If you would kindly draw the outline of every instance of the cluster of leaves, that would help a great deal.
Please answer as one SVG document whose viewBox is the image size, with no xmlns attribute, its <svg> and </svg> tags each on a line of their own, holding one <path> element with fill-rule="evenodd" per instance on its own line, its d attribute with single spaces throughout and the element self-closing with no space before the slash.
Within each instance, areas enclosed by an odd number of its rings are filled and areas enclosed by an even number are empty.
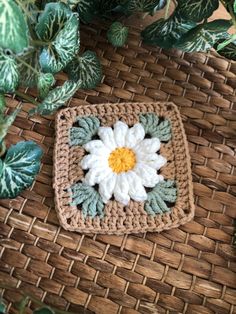
<svg viewBox="0 0 236 314">
<path fill-rule="evenodd" d="M 4 140 L 9 128 L 14 121 L 20 109 L 19 108 L 9 115 L 5 115 L 6 111 L 5 94 L 14 94 L 37 105 L 28 113 L 31 115 L 36 113 L 46 115 L 51 114 L 64 105 L 79 88 L 93 88 L 101 81 L 102 75 L 101 66 L 99 60 L 94 52 L 87 51 L 80 55 L 79 15 L 71 10 L 74 0 L 59 1 L 35 0 L 0 0 L 0 7 L 0 198 L 14 198 L 24 189 L 30 186 L 39 170 L 42 152 L 39 146 L 32 142 L 21 142 L 13 146 L 7 151 Z M 55 87 L 55 74 L 63 70 L 68 76 L 68 80 L 61 86 Z M 38 92 L 38 101 L 19 91 L 22 87 L 36 88 Z"/>
<path fill-rule="evenodd" d="M 175 0 L 175 10 L 168 17 L 171 0 L 116 0 L 112 1 L 98 0 L 84 0 L 76 1 L 73 2 L 78 2 L 77 10 L 80 12 L 81 20 L 85 23 L 91 22 L 94 17 L 107 18 L 113 21 L 107 33 L 107 37 L 110 43 L 117 47 L 124 45 L 128 35 L 128 28 L 119 21 L 124 17 L 129 16 L 137 12 L 141 12 L 145 15 L 148 14 L 153 15 L 159 10 L 165 8 L 165 17 L 157 20 L 145 28 L 142 32 L 143 41 L 147 44 L 156 45 L 166 49 L 173 48 L 177 48 L 186 52 L 201 51 L 205 52 L 214 46 L 223 56 L 236 60 L 236 33 L 230 36 L 227 31 L 233 24 L 236 29 L 236 0 Z M 231 15 L 231 19 L 227 20 L 219 19 L 209 22 L 208 19 L 219 6 L 220 1 Z"/>
</svg>

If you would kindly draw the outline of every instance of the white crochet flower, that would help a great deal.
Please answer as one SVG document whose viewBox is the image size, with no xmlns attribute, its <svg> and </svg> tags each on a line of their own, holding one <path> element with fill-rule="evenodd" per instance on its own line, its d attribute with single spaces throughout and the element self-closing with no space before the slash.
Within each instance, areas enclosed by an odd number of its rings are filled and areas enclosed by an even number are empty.
<svg viewBox="0 0 236 314">
<path fill-rule="evenodd" d="M 152 138 L 144 139 L 145 133 L 143 126 L 139 122 L 130 128 L 124 123 L 119 121 L 114 124 L 114 128 L 108 127 L 99 127 L 98 132 L 100 140 L 92 140 L 84 145 L 85 150 L 90 153 L 82 158 L 81 165 L 83 169 L 90 169 L 85 176 L 84 182 L 90 186 L 99 185 L 99 192 L 105 204 L 114 195 L 115 200 L 125 205 L 129 203 L 130 199 L 141 202 L 147 200 L 147 193 L 144 187 L 152 188 L 159 182 L 163 180 L 163 176 L 159 175 L 157 172 L 167 161 L 164 157 L 156 153 L 160 148 L 160 140 L 157 138 Z"/>
</svg>

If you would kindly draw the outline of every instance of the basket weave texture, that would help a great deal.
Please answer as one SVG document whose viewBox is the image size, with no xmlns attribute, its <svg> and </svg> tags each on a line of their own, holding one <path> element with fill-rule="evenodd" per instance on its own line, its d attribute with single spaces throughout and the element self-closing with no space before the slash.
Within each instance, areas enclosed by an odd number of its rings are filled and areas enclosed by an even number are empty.
<svg viewBox="0 0 236 314">
<path fill-rule="evenodd" d="M 83 27 L 81 42 L 86 44 L 86 49 L 95 50 L 101 58 L 105 75 L 103 83 L 94 91 L 78 91 L 69 106 L 111 102 L 135 102 L 174 101 L 180 110 L 188 140 L 192 163 L 192 171 L 196 210 L 194 220 L 180 227 L 159 233 L 148 233 L 133 235 L 82 235 L 78 233 L 66 231 L 60 227 L 54 206 L 52 184 L 52 160 L 54 137 L 54 117 L 38 117 L 27 118 L 27 111 L 34 106 L 27 103 L 11 130 L 8 140 L 8 144 L 24 139 L 30 139 L 40 143 L 45 152 L 40 173 L 31 189 L 24 192 L 16 200 L 0 200 L 0 234 L 1 238 L 0 279 L 10 285 L 20 287 L 55 307 L 76 313 L 121 314 L 154 313 L 224 314 L 236 312 L 236 265 L 235 252 L 232 246 L 233 220 L 236 214 L 236 159 L 235 155 L 236 141 L 236 98 L 235 94 L 236 82 L 236 64 L 212 54 L 183 54 L 178 51 L 163 51 L 157 48 L 146 47 L 141 44 L 138 30 L 131 28 L 128 47 L 115 49 L 106 43 L 104 27 Z M 3 297 L 11 302 L 19 297 L 18 293 L 6 290 Z M 8 104 L 11 110 L 18 105 L 17 99 L 9 99 Z M 9 313 L 15 313 L 12 306 Z"/>
<path fill-rule="evenodd" d="M 159 231 L 176 227 L 189 221 L 194 216 L 194 210 L 190 161 L 187 143 L 180 115 L 176 106 L 171 103 L 122 103 L 118 104 L 106 104 L 83 106 L 79 106 L 62 110 L 57 116 L 56 121 L 56 137 L 54 153 L 54 175 L 55 201 L 56 208 L 61 225 L 67 230 L 89 233 L 116 234 L 145 232 L 148 231 Z M 139 122 L 139 115 L 149 113 L 163 118 L 170 122 L 172 135 L 170 141 L 161 144 L 160 154 L 168 160 L 167 165 L 160 169 L 160 173 L 166 180 L 175 180 L 178 190 L 178 196 L 170 211 L 157 215 L 148 215 L 144 209 L 144 202 L 131 201 L 126 207 L 114 200 L 107 203 L 104 209 L 104 217 L 95 216 L 93 219 L 91 216 L 84 217 L 82 213 L 81 206 L 77 207 L 72 205 L 71 194 L 68 189 L 79 181 L 83 180 L 84 176 L 84 172 L 80 166 L 81 161 L 85 154 L 85 150 L 80 145 L 70 146 L 70 130 L 76 122 L 77 118 L 95 116 L 102 122 L 101 126 L 112 126 L 116 122 L 121 120 L 131 126 Z"/>
</svg>

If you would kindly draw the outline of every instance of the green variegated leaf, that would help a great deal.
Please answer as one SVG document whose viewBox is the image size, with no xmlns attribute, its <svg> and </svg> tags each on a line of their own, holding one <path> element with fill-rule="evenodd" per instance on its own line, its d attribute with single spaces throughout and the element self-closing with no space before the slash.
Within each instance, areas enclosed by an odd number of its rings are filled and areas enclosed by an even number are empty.
<svg viewBox="0 0 236 314">
<path fill-rule="evenodd" d="M 5 314 L 7 309 L 5 302 L 1 299 L 0 300 L 0 314 Z M 0 161 L 0 170 L 1 168 L 1 159 Z M 0 171 L 0 176 L 1 174 L 1 169 Z"/>
<path fill-rule="evenodd" d="M 18 65 L 18 69 L 20 78 L 20 85 L 23 86 L 30 87 L 34 87 L 37 85 L 38 77 L 37 72 L 40 72 L 41 70 L 39 62 L 39 51 L 34 49 L 31 49 L 19 57 L 19 59 L 23 60 L 24 62 L 17 61 Z M 26 66 L 24 63 L 26 63 L 30 66 Z M 35 71 L 32 70 L 33 67 Z"/>
<path fill-rule="evenodd" d="M 122 6 L 122 11 L 127 14 L 130 14 L 134 12 L 147 12 L 151 14 L 154 14 L 155 12 L 164 8 L 166 4 L 166 0 L 127 0 Z"/>
<path fill-rule="evenodd" d="M 80 20 L 84 23 L 90 23 L 96 14 L 97 12 L 98 1 L 90 0 L 79 0 L 78 2 L 78 6 L 77 8 L 79 15 Z"/>
<path fill-rule="evenodd" d="M 78 57 L 69 64 L 68 65 L 65 69 L 65 71 L 68 75 L 70 79 L 76 81 L 80 80 L 82 85 L 81 84 L 81 88 L 86 89 L 90 89 L 94 88 L 101 82 L 102 76 L 102 71 L 100 62 L 95 52 L 90 51 L 86 51 L 83 55 Z"/>
<path fill-rule="evenodd" d="M 219 0 L 178 0 L 178 5 L 177 9 L 179 13 L 183 18 L 191 20 L 197 22 L 199 22 L 211 16 L 213 12 L 214 11 L 218 8 L 219 4 Z"/>
<path fill-rule="evenodd" d="M 233 6 L 234 12 L 236 15 L 236 0 L 234 0 L 234 5 Z"/>
<path fill-rule="evenodd" d="M 201 24 L 192 29 L 187 33 L 181 37 L 176 46 L 178 49 L 189 52 L 200 51 L 205 52 L 211 48 L 219 39 L 223 37 L 231 25 L 231 21 L 227 20 L 215 20 L 208 23 Z"/>
<path fill-rule="evenodd" d="M 162 214 L 170 211 L 172 207 L 169 207 L 168 203 L 175 203 L 175 202 L 177 198 L 177 190 L 175 184 L 175 182 L 171 180 L 167 180 L 166 182 L 165 180 L 160 182 L 148 193 L 148 197 L 146 202 L 145 203 L 144 208 L 146 212 L 150 215 Z"/>
<path fill-rule="evenodd" d="M 63 2 L 67 4 L 71 9 L 73 9 L 77 6 L 80 1 L 81 0 L 61 0 L 61 2 Z"/>
<path fill-rule="evenodd" d="M 9 56 L 0 51 L 0 93 L 12 93 L 14 92 L 18 85 L 19 80 L 19 76 L 17 64 L 13 57 Z"/>
<path fill-rule="evenodd" d="M 236 61 L 236 41 L 235 41 L 233 42 L 232 42 L 225 46 L 221 49 L 218 52 L 218 53 L 226 58 L 228 58 L 228 59 Z M 218 44 L 217 45 L 218 47 Z"/>
<path fill-rule="evenodd" d="M 61 86 L 57 87 L 49 92 L 47 96 L 43 101 L 41 104 L 40 104 L 35 108 L 31 110 L 30 110 L 29 114 L 31 115 L 36 113 L 44 115 L 48 115 L 53 113 L 58 109 L 64 105 L 74 94 L 80 86 L 81 84 L 80 82 L 68 81 L 67 81 Z"/>
<path fill-rule="evenodd" d="M 47 96 L 49 92 L 51 87 L 55 84 L 55 80 L 53 75 L 50 73 L 40 73 L 40 74 L 38 78 L 38 82 L 37 86 L 39 93 L 40 98 L 43 99 Z"/>
<path fill-rule="evenodd" d="M 3 161 L 2 172 L 0 178 L 0 198 L 14 198 L 31 185 L 40 168 L 40 159 L 42 155 L 42 149 L 35 143 L 31 141 L 26 142 L 20 142 L 15 145 L 12 145 L 7 152 L 4 160 Z"/>
<path fill-rule="evenodd" d="M 112 23 L 107 33 L 107 37 L 109 42 L 115 47 L 121 47 L 126 43 L 128 35 L 128 27 L 124 26 L 122 23 L 118 22 L 113 22 L 115 23 Z"/>
<path fill-rule="evenodd" d="M 104 205 L 102 201 L 102 199 L 100 195 L 94 188 L 94 187 L 87 185 L 84 183 L 77 183 L 71 187 L 70 191 L 71 193 L 72 201 L 71 205 L 73 206 L 82 205 L 82 212 L 84 217 L 90 216 L 93 218 L 98 215 L 98 216 L 103 217 L 104 215 L 103 211 Z"/>
<path fill-rule="evenodd" d="M 118 0 L 99 0 L 97 5 L 96 7 L 97 11 L 96 14 L 100 17 L 106 18 L 110 19 L 112 13 L 116 12 L 117 8 L 119 8 L 120 2 L 122 1 Z"/>
<path fill-rule="evenodd" d="M 28 32 L 28 28 L 24 16 L 22 12 L 15 2 L 16 1 L 10 0 L 1 0 L 0 3 L 0 47 L 3 48 L 9 49 L 16 53 L 20 53 L 26 48 L 28 47 L 28 38 L 27 34 Z"/>
<path fill-rule="evenodd" d="M 6 103 L 4 94 L 1 94 L 0 92 L 0 118 L 2 113 L 3 114 L 4 111 L 6 106 Z"/>
<path fill-rule="evenodd" d="M 4 138 L 7 134 L 8 130 L 13 123 L 16 117 L 20 110 L 20 109 L 21 108 L 17 109 L 11 114 L 5 117 L 4 117 L 0 115 L 0 144 Z"/>
<path fill-rule="evenodd" d="M 145 28 L 141 33 L 145 44 L 157 45 L 157 46 L 168 49 L 174 47 L 176 43 L 181 37 L 182 35 L 186 33 L 196 25 L 195 23 L 184 19 L 178 14 L 174 14 L 167 19 L 168 20 L 162 19 L 158 20 L 153 23 Z"/>
<path fill-rule="evenodd" d="M 70 18 L 72 14 L 72 13 L 69 7 L 63 3 L 47 3 L 44 10 L 40 15 L 38 19 L 38 22 L 35 28 L 37 34 L 40 39 L 44 41 L 49 41 L 53 40 L 56 35 L 62 30 L 65 24 Z"/>
<path fill-rule="evenodd" d="M 52 308 L 46 307 L 42 307 L 42 308 L 34 310 L 33 313 L 34 314 L 55 314 L 54 310 L 50 309 Z"/>
<path fill-rule="evenodd" d="M 156 114 L 150 113 L 146 113 L 148 114 L 144 114 L 140 115 L 139 120 L 140 122 L 143 126 L 146 134 L 150 135 L 151 137 L 155 137 L 159 138 L 160 141 L 166 142 L 170 140 L 172 135 L 171 126 L 170 122 L 168 119 L 160 120 L 158 116 Z"/>
<path fill-rule="evenodd" d="M 78 127 L 72 127 L 70 130 L 70 145 L 72 146 L 77 145 L 81 146 L 85 144 L 92 139 L 92 137 L 96 134 L 98 129 L 100 125 L 100 123 L 99 119 L 93 116 L 88 116 L 90 117 L 79 117 L 76 121 L 78 125 Z"/>
<path fill-rule="evenodd" d="M 78 34 L 79 26 L 79 22 L 76 14 L 72 13 L 69 7 L 62 3 L 50 3 L 45 6 L 45 9 L 39 18 L 38 24 L 36 26 L 36 31 L 40 39 L 49 43 L 45 45 L 40 55 L 40 63 L 41 67 L 44 72 L 54 73 L 58 72 L 64 68 L 74 57 L 77 53 L 79 49 L 79 39 Z"/>
</svg>

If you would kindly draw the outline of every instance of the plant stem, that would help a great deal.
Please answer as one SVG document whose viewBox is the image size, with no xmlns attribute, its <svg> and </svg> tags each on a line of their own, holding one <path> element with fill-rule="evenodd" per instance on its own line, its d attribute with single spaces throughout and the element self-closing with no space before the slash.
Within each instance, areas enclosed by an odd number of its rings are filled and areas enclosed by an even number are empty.
<svg viewBox="0 0 236 314">
<path fill-rule="evenodd" d="M 49 43 L 44 41 L 38 40 L 32 40 L 31 43 L 36 46 L 42 46 L 49 45 Z"/>
<path fill-rule="evenodd" d="M 30 69 L 31 69 L 31 71 L 35 73 L 37 76 L 41 74 L 34 68 L 19 57 L 16 55 L 14 55 L 14 58 L 21 63 Z"/>
<path fill-rule="evenodd" d="M 22 98 L 27 101 L 36 105 L 39 105 L 39 103 L 32 97 L 26 94 L 19 91 L 15 91 L 14 94 L 21 98 Z"/>
<path fill-rule="evenodd" d="M 164 19 L 166 20 L 168 17 L 169 10 L 170 8 L 171 0 L 167 0 L 166 8 L 165 11 L 165 15 Z"/>
</svg>

